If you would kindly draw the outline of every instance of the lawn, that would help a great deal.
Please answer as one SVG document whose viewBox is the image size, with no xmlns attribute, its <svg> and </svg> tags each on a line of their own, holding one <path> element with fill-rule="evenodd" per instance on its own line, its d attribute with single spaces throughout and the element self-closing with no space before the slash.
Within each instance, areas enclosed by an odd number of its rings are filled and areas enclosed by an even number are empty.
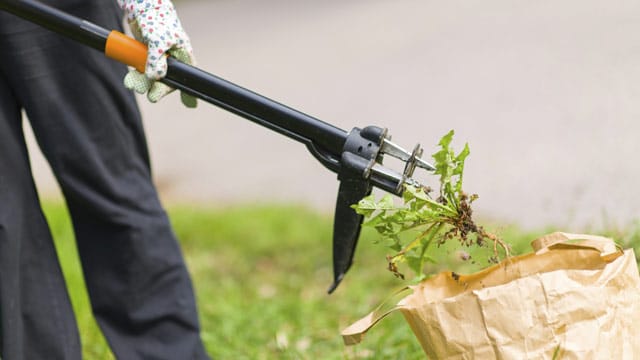
<svg viewBox="0 0 640 360">
<path fill-rule="evenodd" d="M 195 286 L 200 313 L 203 339 L 209 353 L 217 359 L 416 359 L 424 357 L 422 350 L 400 314 L 388 317 L 369 333 L 362 344 L 352 347 L 344 347 L 339 331 L 370 311 L 403 284 L 386 270 L 385 248 L 373 244 L 377 236 L 367 229 L 363 231 L 355 258 L 355 263 L 343 282 L 333 295 L 325 293 L 332 280 L 331 246 L 332 216 L 319 214 L 303 207 L 286 205 L 262 205 L 217 209 L 187 206 L 171 206 L 168 210 L 183 249 Z M 109 359 L 113 358 L 92 317 L 80 269 L 69 219 L 63 203 L 48 201 L 43 206 L 54 236 L 82 335 L 84 357 L 88 359 Z M 493 229 L 514 245 L 515 253 L 527 251 L 529 240 L 546 232 L 525 232 L 510 226 Z M 621 230 L 612 229 L 606 231 L 624 244 L 640 250 L 640 233 L 634 225 Z M 439 249 L 444 266 L 458 265 L 454 249 Z"/>
</svg>

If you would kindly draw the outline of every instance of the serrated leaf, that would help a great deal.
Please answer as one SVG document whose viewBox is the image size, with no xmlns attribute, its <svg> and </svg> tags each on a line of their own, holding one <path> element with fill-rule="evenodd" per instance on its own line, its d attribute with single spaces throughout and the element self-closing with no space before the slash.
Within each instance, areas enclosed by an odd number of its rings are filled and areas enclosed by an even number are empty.
<svg viewBox="0 0 640 360">
<path fill-rule="evenodd" d="M 470 150 L 467 142 L 465 145 L 462 151 L 457 155 L 455 159 L 456 163 L 460 163 L 463 164 L 470 153 Z"/>
<path fill-rule="evenodd" d="M 384 217 L 384 213 L 379 213 L 379 214 L 367 216 L 365 217 L 365 221 L 363 221 L 362 226 L 373 227 L 374 227 L 380 224 L 385 221 Z"/>
<path fill-rule="evenodd" d="M 453 171 L 453 175 L 458 177 L 454 188 L 455 194 L 459 196 L 461 194 L 462 188 L 464 168 L 464 164 L 466 159 L 470 153 L 468 144 L 465 144 L 465 146 L 461 152 L 456 156 L 455 161 L 456 165 Z"/>
<path fill-rule="evenodd" d="M 433 154 L 435 171 L 433 172 L 437 175 L 440 175 L 441 196 L 444 196 L 448 192 L 452 191 L 451 178 L 454 174 L 453 173 L 455 166 L 454 152 L 450 147 L 454 133 L 453 129 L 444 136 L 439 140 L 440 150 Z"/>
<path fill-rule="evenodd" d="M 448 149 L 453 138 L 454 134 L 454 130 L 452 129 L 445 135 L 440 139 L 439 144 L 443 149 Z"/>
<path fill-rule="evenodd" d="M 391 209 L 395 208 L 395 207 L 392 196 L 389 194 L 385 194 L 376 205 L 378 209 Z"/>
<path fill-rule="evenodd" d="M 403 197 L 406 194 L 410 196 L 409 198 L 405 198 L 405 202 L 411 199 L 428 200 L 430 199 L 429 195 L 425 193 L 425 192 L 422 188 L 418 188 L 414 186 L 409 186 L 409 185 L 405 187 L 405 192 L 403 193 Z"/>
<path fill-rule="evenodd" d="M 437 247 L 430 248 L 430 244 L 441 244 L 447 240 L 444 236 L 458 236 L 463 214 L 469 216 L 470 212 L 462 212 L 460 206 L 465 162 L 470 153 L 468 143 L 457 155 L 451 147 L 454 132 L 452 129 L 440 139 L 438 151 L 433 154 L 436 175 L 440 177 L 439 197 L 435 200 L 420 187 L 406 186 L 403 192 L 401 205 L 394 204 L 392 197 L 388 194 L 377 202 L 371 194 L 353 207 L 360 213 L 366 214 L 367 224 L 375 229 L 383 239 L 381 243 L 395 251 L 396 255 L 389 257 L 389 269 L 398 277 L 397 265 L 404 262 L 416 275 L 417 279 L 422 279 L 426 276 L 423 272 L 424 264 L 428 262 L 436 264 L 438 256 L 432 256 L 439 251 Z M 408 232 L 412 232 L 412 237 L 405 236 Z M 471 196 L 471 201 L 476 197 Z"/>
<path fill-rule="evenodd" d="M 362 215 L 366 217 L 370 216 L 376 209 L 376 205 L 374 195 L 367 196 L 362 199 L 356 204 L 350 205 L 356 212 L 358 214 Z"/>
</svg>

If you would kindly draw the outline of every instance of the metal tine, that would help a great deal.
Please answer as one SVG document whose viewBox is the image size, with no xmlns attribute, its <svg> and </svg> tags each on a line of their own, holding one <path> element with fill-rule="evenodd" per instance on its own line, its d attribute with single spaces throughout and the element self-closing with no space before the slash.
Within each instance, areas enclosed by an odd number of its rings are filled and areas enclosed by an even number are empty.
<svg viewBox="0 0 640 360">
<path fill-rule="evenodd" d="M 403 148 L 398 145 L 387 139 L 383 139 L 383 142 L 381 148 L 381 152 L 390 155 L 399 159 L 403 161 L 407 161 L 412 157 L 412 153 L 408 152 Z M 434 166 L 420 158 L 416 158 L 416 165 L 421 168 L 431 171 L 435 170 Z"/>
<path fill-rule="evenodd" d="M 411 177 L 404 176 L 400 173 L 392 169 L 390 169 L 382 165 L 375 163 L 371 170 L 378 176 L 389 179 L 399 182 L 400 185 L 405 184 L 420 187 L 423 185 L 419 181 L 414 179 Z"/>
</svg>

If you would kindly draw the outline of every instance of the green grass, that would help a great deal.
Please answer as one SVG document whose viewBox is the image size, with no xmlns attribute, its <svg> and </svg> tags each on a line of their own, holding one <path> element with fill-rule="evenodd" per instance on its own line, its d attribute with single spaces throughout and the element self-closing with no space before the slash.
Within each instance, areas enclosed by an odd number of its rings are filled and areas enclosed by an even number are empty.
<svg viewBox="0 0 640 360">
<path fill-rule="evenodd" d="M 218 359 L 419 359 L 425 356 L 401 314 L 392 315 L 377 325 L 366 337 L 363 343 L 352 347 L 345 347 L 340 336 L 340 330 L 366 314 L 403 284 L 386 271 L 385 248 L 372 244 L 377 236 L 371 231 L 363 230 L 354 265 L 334 295 L 325 294 L 332 278 L 331 250 L 332 218 L 301 207 L 280 205 L 238 207 L 224 210 L 177 206 L 169 208 L 169 214 L 183 249 L 195 286 L 200 313 L 203 339 L 209 353 Z M 65 208 L 60 202 L 45 202 L 44 208 L 53 233 L 73 303 L 82 337 L 84 357 L 88 359 L 109 359 L 113 358 L 92 316 L 78 260 L 69 219 Z M 526 233 L 514 227 L 505 227 L 497 231 L 513 244 L 516 253 L 528 251 L 528 241 L 544 232 Z M 630 231 L 612 230 L 612 234 L 627 246 L 640 250 L 640 225 Z M 446 266 L 459 266 L 454 247 L 439 249 Z"/>
</svg>

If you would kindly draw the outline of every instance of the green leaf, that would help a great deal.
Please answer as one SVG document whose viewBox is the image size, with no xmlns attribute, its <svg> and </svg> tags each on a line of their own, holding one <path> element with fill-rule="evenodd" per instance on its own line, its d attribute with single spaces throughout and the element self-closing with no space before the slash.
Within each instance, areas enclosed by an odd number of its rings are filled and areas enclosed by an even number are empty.
<svg viewBox="0 0 640 360">
<path fill-rule="evenodd" d="M 360 200 L 357 204 L 351 205 L 351 206 L 357 213 L 366 217 L 370 216 L 376 209 L 376 205 L 374 195 L 372 194 Z"/>
<path fill-rule="evenodd" d="M 429 246 L 433 244 L 443 244 L 454 236 L 464 236 L 458 240 L 465 244 L 475 243 L 463 228 L 469 224 L 471 212 L 469 208 L 461 206 L 463 192 L 462 188 L 465 162 L 471 151 L 467 143 L 458 154 L 451 148 L 454 132 L 452 129 L 440 139 L 438 151 L 433 154 L 435 170 L 440 179 L 439 196 L 436 200 L 421 187 L 405 186 L 402 197 L 402 204 L 395 204 L 391 195 L 386 195 L 377 202 L 372 194 L 364 198 L 353 207 L 358 213 L 364 215 L 366 219 L 365 225 L 373 227 L 381 237 L 380 243 L 396 252 L 390 259 L 389 268 L 397 275 L 397 264 L 405 263 L 416 275 L 416 279 L 425 279 L 424 269 L 426 262 L 437 264 L 437 259 L 447 255 L 438 256 L 439 246 Z M 468 204 L 476 198 L 472 196 L 466 200 Z"/>
<path fill-rule="evenodd" d="M 405 258 L 407 265 L 414 273 L 418 274 L 422 274 L 423 272 L 423 266 L 424 264 L 422 259 L 419 255 L 414 253 L 415 252 L 412 252 L 405 254 Z"/>
<path fill-rule="evenodd" d="M 408 201 L 413 199 L 424 200 L 429 200 L 431 199 L 428 194 L 425 193 L 424 189 L 415 187 L 416 186 L 407 185 L 406 187 L 405 185 L 405 190 L 403 193 L 403 198 L 405 202 L 409 202 Z"/>
<path fill-rule="evenodd" d="M 393 199 L 391 195 L 386 193 L 383 197 L 376 205 L 378 209 L 394 209 L 395 207 Z"/>
<path fill-rule="evenodd" d="M 454 130 L 452 129 L 445 135 L 440 139 L 439 144 L 443 149 L 449 149 L 450 144 L 452 141 L 454 133 Z"/>
<path fill-rule="evenodd" d="M 450 146 L 455 131 L 451 130 L 439 140 L 440 150 L 433 154 L 434 164 L 435 169 L 434 173 L 440 176 L 440 184 L 441 188 L 440 195 L 444 197 L 445 194 L 452 191 L 451 182 L 451 178 L 453 174 L 453 170 L 455 166 L 454 161 L 454 153 Z"/>
<path fill-rule="evenodd" d="M 385 220 L 384 213 L 383 212 L 365 217 L 365 221 L 363 221 L 362 225 L 365 226 L 370 227 L 374 227 L 381 224 L 386 221 Z"/>
<path fill-rule="evenodd" d="M 397 252 L 399 252 L 402 248 L 400 237 L 396 235 L 397 236 L 391 236 L 384 239 L 383 245 Z"/>
<path fill-rule="evenodd" d="M 453 170 L 453 175 L 458 176 L 455 186 L 454 190 L 457 195 L 461 195 L 462 189 L 463 178 L 464 168 L 464 164 L 466 159 L 470 153 L 468 144 L 465 144 L 465 146 L 461 152 L 456 156 L 455 161 L 455 167 Z"/>
<path fill-rule="evenodd" d="M 466 159 L 470 153 L 470 149 L 469 148 L 468 143 L 466 143 L 465 146 L 461 152 L 457 155 L 455 159 L 456 163 L 464 164 L 464 163 Z"/>
</svg>

